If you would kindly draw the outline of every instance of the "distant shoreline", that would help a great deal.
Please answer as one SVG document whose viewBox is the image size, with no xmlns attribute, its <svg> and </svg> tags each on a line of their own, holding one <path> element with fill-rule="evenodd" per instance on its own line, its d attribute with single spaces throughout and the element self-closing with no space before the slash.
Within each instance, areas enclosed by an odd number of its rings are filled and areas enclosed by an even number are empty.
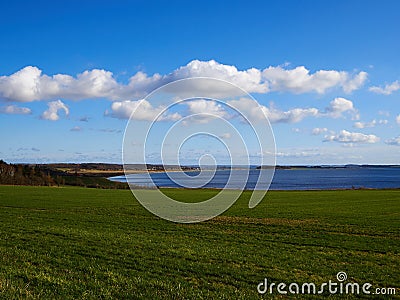
<svg viewBox="0 0 400 300">
<path fill-rule="evenodd" d="M 13 165 L 16 165 L 42 166 L 57 170 L 62 171 L 68 174 L 76 174 L 93 176 L 110 177 L 124 175 L 125 173 L 132 174 L 145 173 L 143 172 L 155 173 L 159 172 L 196 171 L 200 170 L 200 167 L 196 165 L 173 165 L 151 164 L 126 164 L 125 169 L 123 164 L 103 163 L 47 163 L 43 164 L 17 163 Z M 400 168 L 400 165 L 396 164 L 336 164 L 306 165 L 300 164 L 298 165 L 287 165 L 265 166 L 254 165 L 244 166 L 240 165 L 236 166 L 222 165 L 217 166 L 217 170 L 230 169 L 269 169 L 273 168 L 278 169 L 321 169 L 374 168 Z M 127 169 L 131 169 L 128 172 Z"/>
<path fill-rule="evenodd" d="M 122 164 L 88 163 L 26 164 L 8 164 L 0 159 L 0 184 L 23 185 L 51 185 L 62 186 L 66 185 L 102 188 L 110 188 L 125 189 L 129 188 L 127 183 L 111 177 L 121 177 L 132 174 L 161 174 L 156 176 L 162 180 L 162 173 L 169 172 L 200 172 L 199 166 L 180 166 L 148 164 L 144 165 L 128 165 L 126 172 Z M 270 190 L 280 190 L 282 185 L 287 182 L 290 186 L 281 190 L 326 190 L 349 189 L 374 189 L 399 188 L 400 165 L 370 165 L 366 164 L 360 165 L 349 164 L 347 165 L 320 165 L 316 166 L 300 165 L 283 166 L 279 165 L 275 167 L 276 171 L 273 181 L 276 185 L 271 187 Z M 269 166 L 232 166 L 223 165 L 217 167 L 218 174 L 222 171 L 237 170 L 266 170 L 274 168 Z M 366 174 L 363 178 L 359 178 L 353 182 L 347 180 L 347 174 L 357 177 L 355 173 Z M 340 174 L 336 178 L 338 182 L 334 182 L 329 186 L 330 177 L 336 174 Z M 155 184 L 161 187 L 172 186 L 159 181 Z M 252 184 L 250 180 L 247 190 L 252 190 Z M 205 188 L 220 188 L 220 186 L 209 186 Z M 308 172 L 313 170 L 318 173 L 314 175 Z M 149 187 L 146 183 L 143 187 Z M 331 169 L 333 173 L 327 171 Z M 340 172 L 345 172 L 344 176 Z M 391 183 L 386 180 L 391 179 Z"/>
</svg>

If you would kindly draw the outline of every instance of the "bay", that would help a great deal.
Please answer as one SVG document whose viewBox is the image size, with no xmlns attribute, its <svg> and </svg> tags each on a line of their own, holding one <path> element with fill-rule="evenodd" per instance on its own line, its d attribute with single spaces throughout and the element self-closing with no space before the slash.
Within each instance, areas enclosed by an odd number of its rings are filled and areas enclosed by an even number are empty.
<svg viewBox="0 0 400 300">
<path fill-rule="evenodd" d="M 372 188 L 376 189 L 391 188 L 400 188 L 400 168 L 396 167 L 360 167 L 358 168 L 306 168 L 276 169 L 270 188 L 272 190 L 328 190 L 333 189 Z M 142 187 L 152 187 L 156 186 L 161 187 L 179 188 L 183 187 L 172 180 L 167 173 L 162 172 L 150 173 L 151 181 L 146 174 L 130 174 L 126 177 L 122 176 L 111 177 L 110 180 L 122 182 L 129 181 L 131 184 Z M 251 169 L 249 170 L 237 170 L 233 173 L 232 182 L 230 186 L 239 188 L 243 178 L 247 177 L 247 171 L 249 175 L 246 182 L 245 189 L 253 190 L 261 170 Z M 202 186 L 204 188 L 224 188 L 228 180 L 231 170 L 217 170 L 208 183 Z M 199 172 L 194 171 L 185 173 L 189 176 L 174 174 L 185 186 L 191 186 L 190 180 L 196 180 L 195 176 L 199 174 Z"/>
</svg>

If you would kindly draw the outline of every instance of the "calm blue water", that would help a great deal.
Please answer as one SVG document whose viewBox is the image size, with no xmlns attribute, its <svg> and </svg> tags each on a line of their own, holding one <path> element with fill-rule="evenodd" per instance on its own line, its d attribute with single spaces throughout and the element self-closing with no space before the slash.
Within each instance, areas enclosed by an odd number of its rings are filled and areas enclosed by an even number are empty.
<svg viewBox="0 0 400 300">
<path fill-rule="evenodd" d="M 369 188 L 400 188 L 400 168 L 356 168 L 302 169 L 277 169 L 271 184 L 270 189 L 275 190 L 296 190 L 319 189 L 334 189 Z M 160 187 L 181 187 L 171 180 L 166 173 L 152 173 L 151 176 L 153 182 L 149 181 L 144 174 L 134 174 L 128 175 L 128 181 L 135 185 L 149 187 L 156 185 Z M 210 182 L 203 187 L 207 188 L 224 188 L 230 174 L 230 170 L 218 170 L 212 178 Z M 253 189 L 257 180 L 260 171 L 252 168 L 249 172 L 249 178 L 246 185 L 246 189 Z M 241 178 L 247 174 L 247 170 L 236 171 L 236 178 L 233 178 L 233 182 L 241 182 Z M 125 176 L 112 177 L 111 180 L 117 181 L 126 182 Z M 188 175 L 197 175 L 199 172 L 193 172 Z"/>
</svg>

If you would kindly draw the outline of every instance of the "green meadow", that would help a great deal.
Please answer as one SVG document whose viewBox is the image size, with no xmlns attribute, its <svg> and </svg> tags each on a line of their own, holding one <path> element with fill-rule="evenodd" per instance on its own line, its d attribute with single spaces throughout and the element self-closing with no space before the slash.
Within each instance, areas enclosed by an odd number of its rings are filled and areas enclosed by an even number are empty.
<svg viewBox="0 0 400 300">
<path fill-rule="evenodd" d="M 348 282 L 371 283 L 373 287 L 396 287 L 396 296 L 379 296 L 386 299 L 400 296 L 400 190 L 293 191 L 269 191 L 260 205 L 253 209 L 248 208 L 249 192 L 245 192 L 235 204 L 222 215 L 206 222 L 191 224 L 178 224 L 163 220 L 147 212 L 134 198 L 130 190 L 109 190 L 69 187 L 0 186 L 0 299 L 260 299 L 256 286 L 266 278 L 272 283 L 311 282 L 318 284 L 335 280 L 339 271 L 347 272 Z M 165 193 L 183 201 L 200 201 L 214 194 L 215 190 L 191 190 L 165 189 Z M 275 291 L 273 295 L 267 294 L 263 298 L 283 298 Z M 351 295 L 337 295 L 332 298 L 356 298 Z M 305 298 L 304 295 L 291 295 L 291 298 Z M 367 298 L 380 298 L 375 294 Z"/>
</svg>

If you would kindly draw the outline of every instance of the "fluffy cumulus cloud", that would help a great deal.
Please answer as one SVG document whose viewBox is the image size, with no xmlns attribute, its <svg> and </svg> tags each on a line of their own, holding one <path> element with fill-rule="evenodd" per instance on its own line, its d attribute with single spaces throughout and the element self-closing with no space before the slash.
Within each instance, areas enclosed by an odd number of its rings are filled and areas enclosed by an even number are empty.
<svg viewBox="0 0 400 300">
<path fill-rule="evenodd" d="M 246 98 L 241 99 L 228 101 L 228 104 L 244 114 L 250 121 L 256 121 L 261 120 L 267 117 L 271 123 L 295 123 L 300 121 L 307 117 L 318 116 L 318 109 L 314 108 L 296 108 L 284 111 L 277 108 L 272 102 L 269 107 L 262 105 L 257 104 L 254 100 Z"/>
<path fill-rule="evenodd" d="M 193 60 L 185 66 L 183 66 L 167 75 L 168 81 L 172 81 L 177 79 L 181 79 L 195 77 L 208 77 L 221 79 L 232 83 L 249 92 L 260 93 L 265 93 L 269 91 L 268 83 L 262 76 L 262 72 L 256 68 L 252 68 L 241 71 L 234 66 L 221 64 L 213 60 L 205 61 Z"/>
<path fill-rule="evenodd" d="M 384 119 L 376 121 L 375 119 L 369 122 L 355 122 L 354 125 L 355 128 L 363 129 L 364 128 L 371 128 L 376 126 L 377 125 L 386 125 L 388 122 L 389 121 Z"/>
<path fill-rule="evenodd" d="M 260 120 L 267 117 L 271 123 L 297 123 L 308 117 L 330 117 L 335 118 L 342 117 L 344 113 L 349 112 L 353 114 L 357 114 L 357 111 L 354 107 L 352 101 L 342 98 L 337 98 L 331 101 L 324 111 L 316 108 L 295 108 L 287 110 L 281 110 L 275 107 L 275 106 L 272 102 L 269 107 L 262 105 L 257 105 L 257 103 L 250 99 L 246 98 L 241 99 L 228 101 L 228 103 L 240 111 L 245 112 L 251 121 Z"/>
<path fill-rule="evenodd" d="M 106 112 L 106 114 L 116 118 L 125 119 L 129 119 L 134 112 L 133 118 L 137 120 L 148 121 L 153 121 L 157 120 L 162 121 L 168 121 L 166 120 L 174 121 L 178 120 L 182 117 L 177 113 L 169 114 L 163 113 L 165 107 L 161 106 L 157 107 L 153 107 L 148 101 L 143 99 L 144 100 L 130 101 L 129 100 L 118 102 L 113 102 L 111 106 L 111 112 Z"/>
<path fill-rule="evenodd" d="M 312 108 L 314 107 L 299 108 L 299 107 L 286 110 L 282 110 L 276 107 L 272 102 L 267 106 L 259 104 L 252 99 L 248 98 L 238 98 L 240 99 L 228 100 L 226 106 L 215 101 L 201 99 L 184 102 L 179 106 L 186 106 L 188 110 L 180 113 L 176 112 L 169 114 L 165 111 L 160 117 L 156 118 L 165 108 L 165 106 L 154 107 L 146 100 L 131 101 L 131 100 L 113 102 L 111 106 L 111 111 L 107 111 L 106 115 L 122 119 L 129 119 L 133 111 L 137 111 L 132 118 L 138 120 L 152 121 L 157 119 L 159 121 L 175 121 L 185 116 L 197 114 L 209 114 L 207 115 L 191 117 L 192 121 L 206 122 L 212 119 L 212 117 L 220 117 L 228 119 L 236 117 L 241 113 L 252 122 L 264 120 L 266 116 L 271 123 L 297 123 L 308 117 L 325 117 L 336 118 L 343 117 L 347 114 L 358 117 L 358 113 L 354 106 L 352 101 L 344 98 L 336 98 L 330 102 L 328 106 L 324 109 Z M 233 114 L 229 106 L 237 110 L 237 113 Z"/>
<path fill-rule="evenodd" d="M 354 123 L 354 127 L 359 129 L 375 127 L 376 123 L 376 120 L 372 120 L 371 122 L 356 122 Z"/>
<path fill-rule="evenodd" d="M 311 92 L 321 94 L 332 88 L 339 88 L 348 93 L 361 87 L 367 79 L 367 73 L 363 72 L 352 74 L 346 71 L 326 70 L 319 70 L 313 73 L 304 66 L 289 68 L 285 66 L 273 66 L 263 69 L 251 68 L 239 71 L 236 66 L 221 64 L 213 60 L 207 61 L 193 60 L 186 65 L 178 68 L 169 73 L 148 75 L 142 72 L 138 72 L 129 78 L 126 83 L 118 82 L 110 71 L 96 69 L 88 70 L 74 76 L 65 74 L 45 75 L 38 67 L 28 66 L 10 75 L 0 76 L 0 100 L 17 102 L 48 101 L 49 108 L 42 114 L 41 119 L 58 120 L 60 109 L 68 115 L 69 111 L 67 106 L 59 100 L 51 101 L 55 99 L 63 99 L 74 100 L 103 98 L 112 100 L 111 109 L 106 114 L 116 118 L 127 119 L 136 110 L 135 118 L 141 120 L 153 120 L 164 110 L 164 106 L 152 106 L 150 102 L 140 100 L 153 90 L 167 83 L 180 79 L 196 77 L 212 77 L 230 82 L 251 93 L 286 92 L 298 94 Z M 242 99 L 229 101 L 236 107 L 247 112 L 251 118 L 256 119 L 264 118 L 264 113 L 272 123 L 284 122 L 289 123 L 296 123 L 308 117 L 321 117 L 326 116 L 334 118 L 342 117 L 346 113 L 350 113 L 357 119 L 357 111 L 354 107 L 352 101 L 342 98 L 336 98 L 323 110 L 311 107 L 281 110 L 272 103 L 268 106 L 260 105 Z M 189 113 L 195 113 L 206 112 L 220 116 L 228 117 L 226 111 L 215 103 L 207 101 L 187 102 Z M 189 83 L 185 86 L 190 92 L 215 91 L 217 97 L 240 96 L 231 94 L 233 90 L 237 93 L 238 89 L 229 90 L 226 85 L 216 86 Z M 158 120 L 176 120 L 182 117 L 179 113 L 161 114 Z M 10 113 L 30 113 L 29 109 L 25 108 L 17 109 L 14 105 L 6 109 Z"/>
<path fill-rule="evenodd" d="M 216 117 L 227 118 L 228 114 L 226 110 L 225 110 L 223 106 L 215 101 L 212 101 L 201 99 L 197 100 L 187 102 L 188 110 L 189 108 L 189 113 L 190 115 L 195 114 L 207 114 L 199 117 L 207 119 L 211 117 Z"/>
<path fill-rule="evenodd" d="M 389 145 L 400 146 L 400 136 L 390 139 L 386 140 L 385 143 Z"/>
<path fill-rule="evenodd" d="M 353 77 L 351 78 L 350 79 L 348 74 L 347 77 L 345 81 L 343 83 L 343 89 L 345 93 L 350 93 L 355 90 L 356 90 L 363 86 L 366 81 L 368 77 L 368 73 L 361 71 Z"/>
<path fill-rule="evenodd" d="M 325 136 L 324 141 L 329 142 L 335 141 L 336 142 L 348 144 L 361 143 L 369 143 L 371 144 L 376 143 L 381 139 L 375 135 L 371 134 L 369 135 L 361 133 L 355 132 L 351 132 L 344 130 L 342 130 L 338 133 L 327 135 Z"/>
<path fill-rule="evenodd" d="M 105 97 L 113 98 L 120 88 L 120 86 L 113 77 L 112 73 L 108 71 L 95 69 L 81 73 L 74 77 L 63 74 L 58 74 L 51 76 L 43 74 L 41 70 L 36 67 L 28 66 L 9 76 L 0 76 L 0 98 L 10 101 L 25 102 L 29 102 L 37 100 L 47 100 L 61 98 L 76 100 L 83 99 Z"/>
<path fill-rule="evenodd" d="M 270 67 L 262 71 L 262 76 L 269 84 L 272 91 L 289 91 L 297 94 L 309 92 L 315 92 L 321 94 L 325 93 L 329 89 L 335 87 L 340 87 L 347 93 L 351 92 L 361 87 L 367 78 L 367 72 L 361 72 L 352 77 L 348 72 L 331 70 L 320 70 L 310 75 L 310 71 L 303 66 L 300 66 L 293 69 L 288 70 L 281 67 Z"/>
<path fill-rule="evenodd" d="M 266 115 L 271 123 L 277 123 L 281 122 L 286 123 L 296 123 L 302 121 L 304 118 L 309 117 L 314 117 L 318 115 L 318 109 L 314 108 L 295 108 L 290 110 L 284 111 L 277 109 L 271 104 L 269 108 L 264 106 L 262 107 Z"/>
<path fill-rule="evenodd" d="M 328 131 L 328 129 L 326 128 L 313 128 L 312 133 L 314 135 L 319 135 Z"/>
<path fill-rule="evenodd" d="M 60 100 L 56 100 L 58 101 L 53 101 L 48 103 L 48 109 L 42 113 L 41 118 L 42 119 L 46 120 L 55 121 L 59 120 L 60 116 L 59 117 L 59 112 L 60 110 L 64 111 L 65 115 L 69 116 L 69 108 Z"/>
<path fill-rule="evenodd" d="M 24 107 L 19 107 L 15 105 L 6 105 L 8 106 L 0 107 L 0 113 L 7 114 L 30 114 L 32 113 L 31 109 Z"/>
<path fill-rule="evenodd" d="M 242 99 L 228 101 L 228 104 L 231 106 L 240 113 L 241 113 L 251 121 L 256 121 L 265 119 L 267 110 L 268 110 L 266 106 L 261 105 L 257 104 L 258 103 L 253 100 L 248 98 L 240 98 Z"/>
<path fill-rule="evenodd" d="M 330 102 L 328 107 L 326 108 L 325 113 L 327 115 L 334 118 L 338 118 L 343 116 L 343 113 L 348 112 L 353 113 L 354 118 L 358 118 L 357 114 L 357 110 L 354 107 L 353 102 L 347 99 L 338 97 L 340 98 L 336 98 Z"/>
<path fill-rule="evenodd" d="M 41 71 L 36 67 L 29 66 L 24 68 L 9 76 L 0 76 L 0 93 L 1 97 L 8 100 L 12 100 L 22 102 L 26 102 L 34 100 L 38 98 L 39 90 L 38 81 L 41 76 Z"/>
<path fill-rule="evenodd" d="M 385 125 L 389 123 L 389 121 L 385 119 L 381 119 L 383 120 L 379 120 L 378 123 L 378 124 L 383 125 Z"/>
<path fill-rule="evenodd" d="M 311 73 L 304 65 L 291 69 L 286 69 L 280 66 L 263 69 L 250 68 L 246 70 L 239 70 L 234 66 L 221 64 L 213 60 L 207 61 L 195 60 L 167 74 L 155 74 L 150 76 L 142 72 L 138 72 L 131 77 L 126 84 L 116 81 L 111 71 L 98 69 L 88 70 L 75 76 L 64 74 L 49 75 L 43 74 L 39 68 L 32 66 L 28 66 L 10 75 L 0 76 L 0 98 L 7 101 L 26 102 L 41 100 L 67 99 L 74 100 L 97 98 L 105 98 L 117 101 L 128 99 L 135 100 L 142 98 L 155 89 L 174 80 L 195 77 L 211 77 L 221 79 L 232 83 L 251 93 L 267 93 L 271 91 L 291 92 L 295 94 L 313 92 L 321 94 L 332 88 L 340 88 L 345 92 L 350 92 L 361 87 L 367 78 L 367 73 L 361 72 L 353 75 L 345 71 L 327 70 L 321 70 Z M 196 88 L 209 91 L 210 87 L 206 86 Z M 226 86 L 220 93 L 226 93 Z M 218 90 L 218 86 L 212 89 Z"/>
<path fill-rule="evenodd" d="M 383 87 L 373 86 L 369 88 L 370 91 L 376 93 L 385 95 L 389 95 L 396 91 L 400 90 L 400 81 L 395 81 L 395 82 L 388 84 L 387 84 Z"/>
</svg>

